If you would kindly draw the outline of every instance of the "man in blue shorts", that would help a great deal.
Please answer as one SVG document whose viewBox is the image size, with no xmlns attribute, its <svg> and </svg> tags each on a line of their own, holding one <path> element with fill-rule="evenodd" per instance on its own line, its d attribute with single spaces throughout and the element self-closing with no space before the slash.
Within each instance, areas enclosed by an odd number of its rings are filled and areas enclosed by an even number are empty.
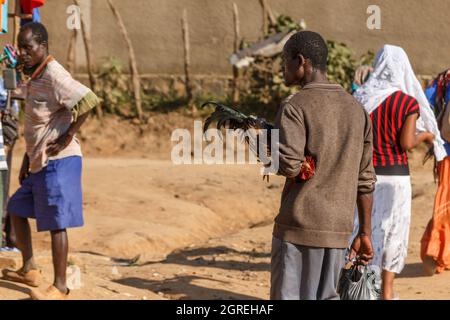
<svg viewBox="0 0 450 320">
<path fill-rule="evenodd" d="M 35 263 L 33 255 L 30 226 L 27 218 L 36 218 L 37 230 L 51 232 L 52 253 L 54 272 L 54 283 L 45 291 L 32 290 L 31 295 L 32 299 L 44 299 L 59 300 L 68 298 L 69 291 L 66 285 L 66 273 L 68 250 L 68 239 L 66 229 L 83 226 L 81 177 L 82 167 L 82 156 L 80 146 L 75 134 L 87 118 L 90 110 L 100 102 L 97 96 L 89 89 L 74 79 L 48 52 L 48 33 L 41 23 L 30 22 L 22 27 L 18 37 L 20 59 L 25 73 L 31 76 L 26 88 L 24 136 L 26 144 L 26 149 L 19 177 L 21 186 L 11 198 L 7 209 L 11 217 L 16 234 L 17 247 L 21 250 L 24 265 L 17 271 L 3 270 L 4 279 L 24 283 L 38 288 L 43 278 Z"/>
</svg>

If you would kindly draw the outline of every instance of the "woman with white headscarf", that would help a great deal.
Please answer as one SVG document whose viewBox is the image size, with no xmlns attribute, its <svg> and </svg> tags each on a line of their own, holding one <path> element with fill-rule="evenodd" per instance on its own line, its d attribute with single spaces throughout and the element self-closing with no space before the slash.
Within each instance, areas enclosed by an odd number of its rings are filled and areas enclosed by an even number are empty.
<svg viewBox="0 0 450 320">
<path fill-rule="evenodd" d="M 407 155 L 406 151 L 411 150 L 423 142 L 433 145 L 435 155 L 438 161 L 445 157 L 444 143 L 440 136 L 435 117 L 421 86 L 414 73 L 405 51 L 399 47 L 386 44 L 378 53 L 374 63 L 374 69 L 369 78 L 353 95 L 371 116 L 373 128 L 373 162 L 377 178 L 374 196 L 374 205 L 372 213 L 372 238 L 375 255 L 372 264 L 379 266 L 382 270 L 382 289 L 383 299 L 394 299 L 393 282 L 396 274 L 401 272 L 405 263 L 407 252 L 411 210 L 411 185 Z"/>
</svg>

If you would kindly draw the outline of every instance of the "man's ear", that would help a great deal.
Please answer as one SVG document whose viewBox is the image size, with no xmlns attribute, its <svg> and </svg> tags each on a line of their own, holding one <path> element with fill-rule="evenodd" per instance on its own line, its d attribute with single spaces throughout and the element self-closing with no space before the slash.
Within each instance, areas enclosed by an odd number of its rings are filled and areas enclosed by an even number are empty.
<svg viewBox="0 0 450 320">
<path fill-rule="evenodd" d="M 302 54 L 299 54 L 298 56 L 299 62 L 299 66 L 304 66 L 304 65 L 306 62 L 306 60 Z"/>
</svg>

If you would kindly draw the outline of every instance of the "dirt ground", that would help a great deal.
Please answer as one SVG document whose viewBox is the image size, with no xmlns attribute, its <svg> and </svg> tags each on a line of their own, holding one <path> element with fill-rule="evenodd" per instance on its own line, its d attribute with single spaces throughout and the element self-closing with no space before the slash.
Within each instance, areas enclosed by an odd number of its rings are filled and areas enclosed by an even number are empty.
<svg viewBox="0 0 450 320">
<path fill-rule="evenodd" d="M 280 177 L 271 178 L 269 183 L 263 182 L 257 165 L 209 166 L 205 165 L 177 166 L 170 162 L 170 131 L 177 126 L 192 128 L 192 120 L 179 116 L 158 115 L 143 126 L 131 126 L 128 122 L 110 118 L 101 123 L 95 120 L 90 121 L 80 136 L 85 154 L 83 180 L 84 193 L 85 227 L 69 230 L 70 253 L 69 264 L 78 267 L 81 272 L 81 288 L 72 291 L 72 299 L 269 299 L 271 224 L 278 208 L 283 181 Z M 450 299 L 450 271 L 429 278 L 424 276 L 419 256 L 420 239 L 432 212 L 435 186 L 431 172 L 431 163 L 421 166 L 422 151 L 412 153 L 413 207 L 409 252 L 406 267 L 395 283 L 401 299 Z M 33 233 L 37 263 L 42 267 L 47 286 L 52 280 L 52 270 L 49 235 L 45 233 Z M 29 290 L 27 286 L 0 280 L 0 299 L 27 299 Z M 0 267 L 20 267 L 20 255 L 16 253 L 0 253 Z M 14 157 L 12 190 L 18 187 L 17 177 L 23 145 L 19 144 Z"/>
</svg>

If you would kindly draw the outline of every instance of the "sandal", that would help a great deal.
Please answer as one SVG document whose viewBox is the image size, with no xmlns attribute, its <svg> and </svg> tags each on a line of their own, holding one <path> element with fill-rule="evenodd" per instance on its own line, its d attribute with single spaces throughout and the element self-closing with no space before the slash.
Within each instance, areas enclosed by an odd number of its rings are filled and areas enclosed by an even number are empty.
<svg viewBox="0 0 450 320">
<path fill-rule="evenodd" d="M 39 290 L 35 289 L 31 291 L 30 295 L 32 300 L 67 300 L 69 295 L 70 291 L 71 290 L 67 289 L 66 293 L 63 293 L 56 288 L 55 286 L 51 285 L 44 291 L 43 292 Z"/>
<path fill-rule="evenodd" d="M 27 271 L 29 272 L 24 272 L 22 268 L 16 271 L 15 271 L 8 269 L 6 269 L 2 270 L 3 278 L 5 280 L 21 283 L 34 287 L 38 287 L 41 284 L 42 280 L 42 275 L 40 270 L 34 269 Z"/>
</svg>

